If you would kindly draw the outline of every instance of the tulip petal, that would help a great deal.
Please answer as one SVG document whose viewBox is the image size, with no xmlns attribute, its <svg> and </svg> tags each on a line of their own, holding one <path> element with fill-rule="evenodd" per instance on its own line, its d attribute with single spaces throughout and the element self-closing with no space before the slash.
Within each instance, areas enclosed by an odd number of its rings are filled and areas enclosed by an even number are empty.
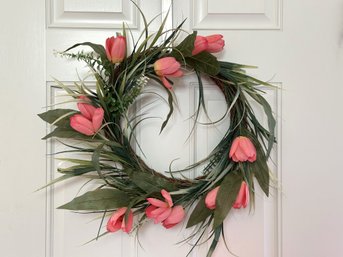
<svg viewBox="0 0 343 257">
<path fill-rule="evenodd" d="M 166 76 L 174 73 L 178 70 L 179 70 L 181 66 L 179 62 L 173 57 L 165 57 L 160 59 L 159 59 L 154 63 L 154 67 L 155 73 L 159 76 Z"/>
<path fill-rule="evenodd" d="M 70 125 L 74 130 L 78 131 L 78 132 L 88 136 L 94 135 L 95 133 L 92 122 L 86 118 L 82 115 L 78 114 L 76 114 L 70 117 Z"/>
<path fill-rule="evenodd" d="M 108 220 L 107 227 L 107 231 L 111 232 L 115 232 L 119 230 L 121 228 L 122 224 L 122 220 L 123 216 L 128 208 L 124 207 L 119 209 L 115 212 L 114 212 L 110 219 Z"/>
<path fill-rule="evenodd" d="M 172 90 L 173 89 L 171 84 L 170 83 L 166 78 L 167 77 L 161 77 L 162 82 L 165 87 L 170 90 Z"/>
<path fill-rule="evenodd" d="M 171 63 L 162 70 L 160 71 L 165 75 L 170 75 L 176 72 L 180 69 L 181 66 L 179 62 L 178 62 L 174 59 L 175 61 Z"/>
<path fill-rule="evenodd" d="M 182 72 L 184 71 L 178 70 L 177 71 L 171 74 L 170 74 L 166 76 L 173 77 L 179 77 L 183 76 L 184 73 Z"/>
<path fill-rule="evenodd" d="M 243 206 L 244 208 L 246 207 L 248 202 L 246 201 L 250 198 L 246 195 L 249 194 L 248 188 L 245 181 L 243 181 L 240 188 L 239 192 L 233 205 L 233 208 L 239 209 L 240 208 Z"/>
<path fill-rule="evenodd" d="M 121 36 L 118 36 L 118 37 L 114 39 L 113 45 L 111 51 L 111 59 L 112 63 L 118 63 L 122 61 L 125 57 L 126 55 L 126 41 L 125 37 Z"/>
<path fill-rule="evenodd" d="M 155 223 L 158 223 L 163 221 L 167 219 L 170 215 L 172 211 L 172 208 L 165 208 L 163 212 L 155 218 Z"/>
<path fill-rule="evenodd" d="M 156 209 L 152 211 L 151 212 L 151 216 L 154 218 L 156 218 L 161 214 L 167 209 L 169 208 L 157 207 L 155 207 Z"/>
<path fill-rule="evenodd" d="M 171 207 L 173 206 L 173 203 L 170 193 L 163 189 L 162 188 L 161 193 L 162 195 L 168 204 L 170 208 Z"/>
<path fill-rule="evenodd" d="M 101 108 L 96 108 L 93 115 L 92 120 L 93 127 L 95 132 L 99 130 L 102 124 L 104 116 L 104 110 Z"/>
<path fill-rule="evenodd" d="M 217 186 L 217 187 L 211 190 L 206 196 L 205 200 L 205 204 L 207 208 L 212 210 L 216 208 L 216 198 L 219 190 L 219 186 Z"/>
<path fill-rule="evenodd" d="M 96 109 L 97 108 L 89 104 L 85 103 L 79 103 L 77 104 L 78 108 L 83 116 L 88 119 L 91 120 L 93 115 L 94 115 L 94 112 Z"/>
<path fill-rule="evenodd" d="M 158 209 L 158 207 L 151 205 L 150 205 L 146 208 L 145 212 L 147 217 L 150 218 L 155 218 L 155 216 L 153 212 Z"/>
<path fill-rule="evenodd" d="M 131 231 L 133 224 L 133 214 L 131 210 L 130 210 L 127 220 L 127 224 L 125 221 L 125 215 L 123 215 L 123 218 L 121 227 L 122 231 L 127 232 L 125 233 L 129 233 Z"/>
<path fill-rule="evenodd" d="M 157 207 L 168 208 L 168 204 L 165 202 L 155 198 L 147 198 L 147 201 L 152 205 Z"/>
<path fill-rule="evenodd" d="M 238 144 L 239 140 L 239 137 L 238 137 L 236 138 L 235 138 L 230 149 L 229 157 L 232 158 L 234 154 L 238 147 L 239 143 Z"/>
<path fill-rule="evenodd" d="M 114 36 L 111 37 L 106 39 L 105 47 L 106 53 L 106 55 L 109 61 L 110 60 L 111 62 L 111 52 L 114 41 Z"/>
<path fill-rule="evenodd" d="M 235 155 L 238 160 L 242 162 L 243 162 L 247 161 L 248 157 L 242 149 L 241 147 L 238 147 L 234 155 Z"/>
<path fill-rule="evenodd" d="M 196 36 L 196 38 L 194 44 L 194 48 L 192 52 L 192 55 L 196 55 L 206 50 L 208 46 L 208 43 L 206 38 L 202 36 Z"/>
<path fill-rule="evenodd" d="M 209 43 L 213 43 L 223 38 L 223 35 L 219 34 L 212 34 L 214 35 L 210 35 L 205 37 L 208 42 Z"/>
<path fill-rule="evenodd" d="M 163 226 L 166 228 L 170 228 L 179 223 L 182 221 L 185 215 L 185 212 L 182 206 L 180 205 L 173 207 L 171 212 L 167 219 L 163 222 Z"/>
<path fill-rule="evenodd" d="M 207 52 L 214 53 L 222 51 L 225 44 L 225 41 L 221 38 L 223 38 L 223 36 L 219 34 L 214 34 L 216 35 L 211 35 L 206 37 L 208 44 L 208 46 L 206 50 Z"/>
</svg>

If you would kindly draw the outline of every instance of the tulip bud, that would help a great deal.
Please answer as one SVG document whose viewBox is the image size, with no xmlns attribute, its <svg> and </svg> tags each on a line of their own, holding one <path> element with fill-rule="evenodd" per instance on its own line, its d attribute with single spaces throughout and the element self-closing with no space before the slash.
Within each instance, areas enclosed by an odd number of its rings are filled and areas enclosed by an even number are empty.
<svg viewBox="0 0 343 257">
<path fill-rule="evenodd" d="M 232 144 L 230 151 L 229 156 L 233 161 L 238 162 L 243 162 L 247 161 L 252 162 L 256 161 L 256 149 L 252 142 L 251 142 L 249 138 L 242 136 L 235 138 Z"/>
<path fill-rule="evenodd" d="M 163 83 L 165 87 L 169 88 L 167 89 L 172 89 L 172 87 L 166 77 L 180 77 L 184 74 L 183 73 L 180 69 L 181 66 L 179 62 L 173 57 L 165 57 L 158 60 L 154 63 L 154 67 L 155 73 L 159 76 Z"/>
<path fill-rule="evenodd" d="M 133 223 L 133 214 L 131 210 L 129 212 L 127 223 L 125 221 L 125 214 L 127 210 L 127 207 L 123 207 L 114 212 L 110 219 L 108 220 L 107 227 L 107 231 L 110 232 L 115 232 L 121 229 L 125 232 L 128 233 L 131 231 Z"/>
<path fill-rule="evenodd" d="M 108 59 L 113 63 L 118 63 L 122 62 L 126 55 L 126 38 L 122 36 L 115 37 L 111 36 L 113 37 L 107 38 L 106 43 L 106 54 Z"/>
</svg>

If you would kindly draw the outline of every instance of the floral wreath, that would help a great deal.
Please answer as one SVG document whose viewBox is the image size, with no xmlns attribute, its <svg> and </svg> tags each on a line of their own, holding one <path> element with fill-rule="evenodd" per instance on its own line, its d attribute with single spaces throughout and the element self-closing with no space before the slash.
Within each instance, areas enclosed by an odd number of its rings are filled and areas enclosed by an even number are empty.
<svg viewBox="0 0 343 257">
<path fill-rule="evenodd" d="M 86 176 L 101 182 L 101 186 L 75 198 L 59 208 L 78 211 L 103 213 L 100 228 L 107 215 L 111 215 L 107 222 L 106 231 L 96 237 L 121 230 L 127 233 L 137 230 L 148 218 L 168 229 L 183 221 L 187 210 L 191 212 L 186 224 L 187 228 L 196 227 L 189 239 L 196 237 L 196 242 L 191 251 L 205 234 L 207 228 L 212 229 L 209 237 L 213 238 L 207 256 L 211 256 L 223 231 L 223 222 L 231 208 L 244 208 L 254 200 L 254 177 L 267 196 L 269 195 L 270 177 L 267 161 L 275 141 L 275 120 L 270 106 L 264 98 L 260 85 L 272 86 L 246 74 L 244 69 L 252 67 L 229 62 L 219 61 L 212 53 L 220 52 L 224 46 L 223 35 L 199 36 L 196 31 L 190 34 L 176 47 L 174 43 L 181 31 L 182 24 L 167 33 L 163 31 L 165 20 L 157 33 L 148 34 L 149 25 L 142 12 L 145 28 L 137 43 L 133 42 L 133 51 L 127 55 L 127 33 L 130 29 L 123 25 L 123 33 L 107 39 L 105 46 L 87 42 L 74 45 L 60 54 L 66 57 L 83 61 L 88 65 L 96 81 L 96 90 L 91 90 L 81 81 L 71 88 L 58 81 L 58 87 L 65 90 L 77 103 L 78 110 L 66 109 L 53 109 L 38 115 L 45 121 L 55 126 L 54 130 L 43 138 L 66 138 L 76 142 L 87 142 L 87 148 L 69 144 L 67 152 L 88 154 L 88 159 L 63 159 L 71 163 L 70 167 L 57 170 L 63 175 L 52 181 L 48 185 L 67 179 Z M 182 170 L 172 171 L 166 176 L 150 168 L 133 150 L 134 130 L 141 120 L 137 119 L 128 120 L 127 111 L 151 80 L 156 81 L 165 91 L 168 96 L 169 112 L 161 128 L 161 133 L 167 124 L 174 110 L 174 99 L 172 78 L 184 76 L 183 70 L 193 70 L 197 76 L 199 87 L 199 96 L 195 122 L 201 109 L 205 109 L 203 85 L 201 76 L 209 77 L 222 92 L 227 104 L 226 114 L 230 119 L 230 126 L 219 143 L 206 158 Z M 206 163 L 201 176 L 194 178 L 174 178 L 173 172 L 183 172 L 197 167 Z M 268 119 L 268 129 L 261 125 L 252 108 L 251 101 L 258 103 L 264 111 Z M 89 46 L 94 51 L 70 53 L 70 50 L 79 46 Z M 156 43 L 163 38 L 162 44 Z M 127 120 L 124 126 L 122 120 Z"/>
</svg>

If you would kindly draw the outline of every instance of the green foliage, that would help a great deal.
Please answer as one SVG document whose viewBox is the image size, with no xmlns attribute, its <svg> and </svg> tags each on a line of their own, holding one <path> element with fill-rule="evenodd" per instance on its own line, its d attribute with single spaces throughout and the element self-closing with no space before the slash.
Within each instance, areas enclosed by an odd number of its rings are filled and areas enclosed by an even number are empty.
<svg viewBox="0 0 343 257">
<path fill-rule="evenodd" d="M 59 209 L 76 210 L 93 211 L 99 211 L 110 210 L 122 207 L 127 206 L 130 200 L 127 194 L 121 191 L 113 189 L 97 189 L 99 190 L 90 191 L 80 196 L 76 197 L 68 203 L 57 208 Z"/>
<path fill-rule="evenodd" d="M 216 57 L 211 54 L 207 52 L 202 52 L 194 56 L 188 57 L 186 59 L 187 64 L 191 67 L 193 67 L 196 71 L 209 75 L 214 76 L 218 74 L 220 70 L 220 66 L 218 61 Z"/>
<path fill-rule="evenodd" d="M 195 30 L 193 33 L 189 35 L 177 46 L 173 50 L 171 54 L 171 56 L 175 57 L 176 59 L 182 63 L 186 57 L 190 57 L 192 56 L 192 52 L 194 48 L 194 42 L 196 38 L 197 33 Z"/>
<path fill-rule="evenodd" d="M 69 125 L 69 117 L 78 112 L 74 111 L 76 110 L 68 109 L 53 109 L 55 110 L 50 110 L 46 112 L 37 115 L 40 117 L 40 118 L 50 124 L 53 124 L 57 126 L 61 126 L 65 127 L 68 123 Z"/>
<path fill-rule="evenodd" d="M 219 227 L 222 223 L 232 207 L 233 203 L 234 203 L 240 188 L 241 184 L 243 180 L 241 176 L 241 175 L 232 172 L 227 175 L 224 179 L 220 185 L 220 188 L 217 195 L 216 202 L 216 208 L 214 214 L 214 219 L 213 228 L 215 229 Z"/>
<path fill-rule="evenodd" d="M 154 193 L 155 192 L 159 192 L 163 189 L 167 190 L 168 191 L 173 191 L 177 190 L 177 187 L 165 178 L 154 175 L 153 174 L 145 173 L 138 171 L 132 171 L 132 169 L 129 173 L 129 176 L 132 182 L 135 184 L 141 189 L 148 194 Z"/>
<path fill-rule="evenodd" d="M 261 147 L 258 142 L 256 148 L 257 152 L 257 156 L 259 156 L 255 162 L 247 165 L 251 166 L 250 167 L 250 169 L 253 174 L 256 178 L 261 188 L 266 195 L 267 196 L 269 196 L 270 179 L 269 168 L 267 164 L 267 159 L 261 148 Z"/>
<path fill-rule="evenodd" d="M 189 228 L 198 224 L 205 221 L 213 212 L 214 211 L 212 211 L 206 207 L 205 202 L 205 198 L 201 198 L 198 202 L 196 206 L 192 212 L 188 220 L 186 228 Z"/>
</svg>

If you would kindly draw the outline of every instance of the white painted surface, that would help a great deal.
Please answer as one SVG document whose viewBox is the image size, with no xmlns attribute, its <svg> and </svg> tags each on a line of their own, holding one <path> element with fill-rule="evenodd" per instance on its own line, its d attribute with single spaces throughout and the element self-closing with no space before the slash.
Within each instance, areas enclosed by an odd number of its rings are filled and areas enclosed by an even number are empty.
<svg viewBox="0 0 343 257">
<path fill-rule="evenodd" d="M 197 28 L 202 35 L 220 33 L 224 35 L 227 46 L 219 59 L 260 66 L 260 70 L 252 70 L 251 74 L 276 83 L 283 88 L 277 95 L 275 91 L 268 91 L 267 97 L 278 116 L 278 135 L 281 143 L 274 158 L 278 166 L 272 168 L 276 172 L 283 171 L 279 179 L 282 184 L 282 202 L 276 193 L 268 200 L 257 194 L 257 207 L 253 215 L 246 211 L 234 211 L 226 221 L 226 228 L 230 249 L 241 257 L 340 257 L 343 253 L 343 238 L 342 169 L 340 164 L 343 124 L 341 112 L 343 91 L 341 84 L 343 63 L 342 44 L 342 22 L 343 0 L 318 1 L 272 0 L 261 1 L 211 0 L 174 0 L 174 24 L 187 17 L 186 29 Z M 44 184 L 58 163 L 48 161 L 48 168 L 46 172 L 46 144 L 38 139 L 45 134 L 45 125 L 35 116 L 46 104 L 57 100 L 55 91 L 50 89 L 52 76 L 67 82 L 77 79 L 75 66 L 81 74 L 85 74 L 82 65 L 53 57 L 53 50 L 63 50 L 76 42 L 91 41 L 103 44 L 106 38 L 114 34 L 116 30 L 107 28 L 120 28 L 123 18 L 134 27 L 141 28 L 139 22 L 127 1 L 113 1 L 119 5 L 114 7 L 107 1 L 85 1 L 83 6 L 78 5 L 76 0 L 64 0 L 65 6 L 61 5 L 62 1 L 48 0 L 46 11 L 42 0 L 2 3 L 0 14 L 0 55 L 1 59 L 0 88 L 1 132 L 0 169 L 2 176 L 0 183 L 1 206 L 0 211 L 0 229 L 1 257 L 76 257 L 111 256 L 136 257 L 184 256 L 189 247 L 173 245 L 184 236 L 181 225 L 172 230 L 165 231 L 161 226 L 148 225 L 143 227 L 140 239 L 144 249 L 140 248 L 134 239 L 125 235 L 115 234 L 85 246 L 79 246 L 96 234 L 97 222 L 88 222 L 93 218 L 56 210 L 56 206 L 72 197 L 76 192 L 76 185 L 64 191 L 60 186 L 45 205 L 45 192 L 33 193 L 35 189 Z M 175 88 L 183 113 L 173 116 L 174 128 L 168 127 L 162 136 L 158 137 L 149 131 L 157 132 L 160 120 L 146 122 L 141 129 L 142 143 L 148 158 L 147 162 L 157 168 L 165 169 L 174 157 L 182 157 L 175 165 L 183 166 L 206 154 L 220 137 L 220 132 L 226 128 L 224 123 L 217 129 L 198 128 L 193 139 L 185 143 L 185 130 L 190 130 L 190 121 L 186 120 L 193 109 L 196 92 L 188 87 L 195 79 L 188 75 L 186 82 Z M 166 0 L 140 0 L 142 7 L 150 19 L 168 4 Z M 208 106 L 213 115 L 218 115 L 217 108 L 223 103 L 217 91 L 207 84 L 206 91 Z M 215 253 L 216 257 L 231 256 L 221 244 Z M 207 244 L 191 256 L 205 256 Z M 162 107 L 154 113 L 162 116 L 166 110 Z"/>
<path fill-rule="evenodd" d="M 33 193 L 36 189 L 46 181 L 45 148 L 45 143 L 39 139 L 45 132 L 45 126 L 35 114 L 41 112 L 45 102 L 45 16 L 44 1 L 33 0 L 35 1 L 1 1 L 0 16 L 0 84 L 0 109 L 1 117 L 0 140 L 1 144 L 0 153 L 0 197 L 1 201 L 0 210 L 0 255 L 4 257 L 17 257 L 21 256 L 40 257 L 45 255 L 45 193 Z"/>
</svg>

